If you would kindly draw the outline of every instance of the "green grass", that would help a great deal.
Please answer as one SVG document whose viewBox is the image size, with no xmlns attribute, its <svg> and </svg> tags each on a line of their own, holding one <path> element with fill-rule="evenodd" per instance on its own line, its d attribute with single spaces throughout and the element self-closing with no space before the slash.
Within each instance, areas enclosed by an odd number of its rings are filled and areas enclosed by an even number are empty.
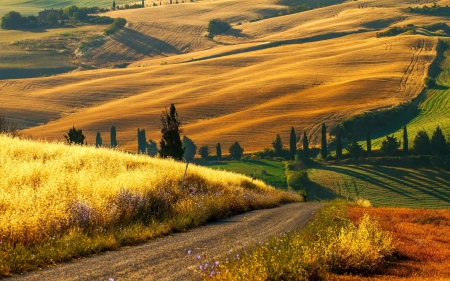
<svg viewBox="0 0 450 281">
<path fill-rule="evenodd" d="M 428 133 L 430 137 L 435 129 L 439 125 L 448 140 L 450 137 L 450 50 L 447 50 L 444 54 L 444 59 L 441 65 L 440 64 L 441 71 L 436 80 L 437 84 L 435 87 L 427 89 L 424 91 L 425 99 L 419 106 L 419 114 L 416 116 L 404 117 L 411 120 L 407 124 L 409 142 L 411 145 L 419 129 L 420 130 L 424 130 Z M 403 132 L 402 129 L 405 124 L 405 120 L 393 120 L 390 126 L 384 130 L 377 133 L 372 140 L 372 148 L 381 147 L 381 143 L 384 139 L 386 135 L 394 134 L 401 141 Z M 360 143 L 365 147 L 365 141 Z"/>
<path fill-rule="evenodd" d="M 389 206 L 415 208 L 442 209 L 450 209 L 450 172 L 421 168 L 406 168 L 377 165 L 324 165 L 311 168 L 309 175 L 313 184 L 306 190 L 311 200 L 315 195 L 317 199 L 324 197 L 322 193 L 327 192 L 328 198 L 336 197 L 353 198 L 357 197 L 367 199 L 375 206 Z"/>
<path fill-rule="evenodd" d="M 268 184 L 281 189 L 287 189 L 287 184 L 286 177 L 284 169 L 284 164 L 281 162 L 272 161 L 268 160 L 241 160 L 239 161 L 229 161 L 217 162 L 213 164 L 209 164 L 205 165 L 211 168 L 234 172 L 246 175 L 250 177 L 254 175 L 258 179 L 262 180 Z M 266 172 L 264 175 L 261 170 L 265 170 Z"/>
</svg>

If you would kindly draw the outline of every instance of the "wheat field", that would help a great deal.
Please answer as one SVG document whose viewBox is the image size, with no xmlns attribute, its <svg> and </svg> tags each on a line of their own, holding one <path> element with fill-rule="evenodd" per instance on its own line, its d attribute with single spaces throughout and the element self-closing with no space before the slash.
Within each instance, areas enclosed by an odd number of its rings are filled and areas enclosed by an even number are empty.
<svg viewBox="0 0 450 281">
<path fill-rule="evenodd" d="M 136 129 L 146 129 L 148 139 L 160 140 L 159 117 L 165 108 L 174 102 L 183 122 L 183 133 L 194 141 L 198 146 L 209 145 L 211 149 L 217 142 L 221 143 L 225 153 L 232 142 L 239 141 L 245 152 L 253 152 L 270 146 L 277 133 L 287 142 L 291 125 L 300 133 L 306 130 L 314 143 L 318 143 L 318 128 L 324 121 L 330 127 L 355 114 L 374 109 L 387 108 L 412 99 L 420 93 L 430 64 L 434 60 L 437 37 L 416 35 L 377 38 L 376 33 L 390 26 L 423 25 L 441 21 L 443 19 L 405 13 L 404 7 L 420 5 L 414 0 L 353 1 L 300 13 L 253 21 L 253 19 L 275 14 L 285 8 L 273 0 L 261 0 L 249 2 L 233 0 L 210 0 L 132 10 L 108 12 L 109 16 L 127 18 L 128 24 L 124 29 L 111 37 L 100 47 L 77 59 L 98 69 L 39 78 L 0 80 L 0 110 L 24 126 L 22 134 L 36 139 L 59 140 L 73 126 L 83 129 L 89 143 L 93 144 L 98 130 L 106 141 L 111 126 L 116 126 L 120 149 L 137 151 Z M 204 36 L 208 22 L 211 18 L 221 18 L 230 22 L 234 28 L 229 34 L 208 39 Z M 104 69 L 110 63 L 130 63 L 126 69 Z M 438 1 L 442 6 L 449 1 Z M 368 4 L 360 9 L 362 3 Z"/>
</svg>

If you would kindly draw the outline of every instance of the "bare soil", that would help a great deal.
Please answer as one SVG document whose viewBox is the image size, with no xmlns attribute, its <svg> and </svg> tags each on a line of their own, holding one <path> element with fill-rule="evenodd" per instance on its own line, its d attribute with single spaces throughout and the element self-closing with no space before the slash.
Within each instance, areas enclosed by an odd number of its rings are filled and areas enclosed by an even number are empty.
<svg viewBox="0 0 450 281">
<path fill-rule="evenodd" d="M 111 278 L 116 281 L 121 280 L 198 280 L 202 278 L 197 270 L 198 266 L 206 261 L 216 261 L 231 251 L 235 251 L 267 239 L 275 234 L 302 228 L 315 212 L 325 204 L 309 201 L 308 203 L 294 203 L 271 209 L 253 211 L 213 223 L 185 232 L 154 240 L 139 246 L 124 248 L 118 251 L 110 252 L 79 260 L 39 271 L 29 273 L 11 278 L 8 280 L 107 280 Z M 201 259 L 197 259 L 197 255 L 201 255 Z M 189 249 L 193 252 L 188 254 Z"/>
</svg>

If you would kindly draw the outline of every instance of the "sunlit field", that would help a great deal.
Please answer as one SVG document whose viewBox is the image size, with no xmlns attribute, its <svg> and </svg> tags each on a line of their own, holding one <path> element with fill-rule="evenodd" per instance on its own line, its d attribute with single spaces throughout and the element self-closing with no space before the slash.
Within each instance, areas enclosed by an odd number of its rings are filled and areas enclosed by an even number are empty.
<svg viewBox="0 0 450 281">
<path fill-rule="evenodd" d="M 128 154 L 103 148 L 72 146 L 61 144 L 14 139 L 0 134 L 0 202 L 0 254 L 7 258 L 0 259 L 0 276 L 15 273 L 47 264 L 116 247 L 125 244 L 134 243 L 175 230 L 181 230 L 236 213 L 257 208 L 272 207 L 286 202 L 301 201 L 300 196 L 278 190 L 259 181 L 237 174 L 190 165 L 183 182 L 186 164 L 178 162 Z M 74 241 L 74 246 L 60 248 L 65 240 Z"/>
<path fill-rule="evenodd" d="M 416 5 L 415 1 L 377 1 L 376 5 L 368 1 L 353 1 L 295 14 L 278 16 L 285 7 L 273 0 L 244 1 L 226 0 L 220 1 L 200 1 L 129 10 L 111 11 L 108 16 L 126 18 L 128 23 L 123 30 L 107 38 L 103 44 L 76 58 L 78 63 L 94 70 L 59 75 L 51 77 L 1 81 L 0 108 L 20 124 L 24 135 L 38 139 L 59 140 L 71 126 L 81 127 L 86 134 L 88 143 L 93 143 L 97 130 L 106 135 L 112 125 L 117 127 L 120 148 L 132 151 L 137 151 L 136 129 L 145 129 L 148 138 L 155 140 L 159 137 L 159 117 L 164 108 L 174 102 L 184 123 L 184 133 L 198 144 L 213 146 L 219 141 L 225 149 L 238 140 L 246 152 L 254 152 L 269 146 L 278 132 L 286 142 L 291 125 L 300 133 L 306 130 L 312 137 L 312 143 L 318 143 L 317 130 L 324 121 L 331 128 L 352 115 L 366 111 L 394 106 L 414 98 L 422 91 L 424 78 L 436 54 L 435 48 L 438 38 L 433 34 L 412 34 L 378 38 L 376 33 L 390 27 L 411 24 L 421 26 L 443 21 L 440 17 L 429 17 L 405 12 L 404 7 Z M 229 33 L 211 38 L 205 37 L 208 23 L 212 18 L 220 18 L 231 23 L 233 29 Z M 26 116 L 21 109 L 25 106 L 29 111 Z M 120 66 L 126 69 L 105 69 Z"/>
<path fill-rule="evenodd" d="M 393 240 L 396 250 L 397 260 L 386 267 L 383 273 L 371 278 L 364 278 L 360 276 L 351 278 L 342 278 L 341 280 L 430 280 L 447 280 L 450 275 L 450 252 L 449 248 L 450 240 L 448 234 L 450 230 L 450 211 L 446 210 L 419 210 L 388 208 L 349 208 L 349 217 L 354 221 L 358 221 L 363 214 L 368 214 L 379 221 L 381 227 L 392 234 Z"/>
</svg>

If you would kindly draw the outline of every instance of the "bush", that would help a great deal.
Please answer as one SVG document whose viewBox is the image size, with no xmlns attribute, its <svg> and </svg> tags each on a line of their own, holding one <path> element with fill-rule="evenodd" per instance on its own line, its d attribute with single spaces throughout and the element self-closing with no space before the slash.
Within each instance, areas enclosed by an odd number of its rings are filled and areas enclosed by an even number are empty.
<svg viewBox="0 0 450 281">
<path fill-rule="evenodd" d="M 329 256 L 329 261 L 332 271 L 339 273 L 349 272 L 362 273 L 372 272 L 381 266 L 384 257 L 392 255 L 394 250 L 391 236 L 382 229 L 376 221 L 371 220 L 369 216 L 365 213 L 357 227 L 351 223 L 341 229 L 339 235 L 333 238 L 329 250 L 333 254 Z"/>
<path fill-rule="evenodd" d="M 30 21 L 27 17 L 23 17 L 20 13 L 13 11 L 11 11 L 2 17 L 0 27 L 3 29 L 21 29 L 25 28 L 30 27 Z"/>
<path fill-rule="evenodd" d="M 289 174 L 287 179 L 289 187 L 294 190 L 300 190 L 305 189 L 305 187 L 310 181 L 307 170 L 300 170 Z"/>
<path fill-rule="evenodd" d="M 105 35 L 109 35 L 113 34 L 124 27 L 126 23 L 126 19 L 122 18 L 116 18 L 110 26 L 104 31 Z"/>
<path fill-rule="evenodd" d="M 229 23 L 220 19 L 213 19 L 211 20 L 210 21 L 207 30 L 208 32 L 211 37 L 215 35 L 222 34 L 231 29 L 231 27 Z"/>
</svg>

